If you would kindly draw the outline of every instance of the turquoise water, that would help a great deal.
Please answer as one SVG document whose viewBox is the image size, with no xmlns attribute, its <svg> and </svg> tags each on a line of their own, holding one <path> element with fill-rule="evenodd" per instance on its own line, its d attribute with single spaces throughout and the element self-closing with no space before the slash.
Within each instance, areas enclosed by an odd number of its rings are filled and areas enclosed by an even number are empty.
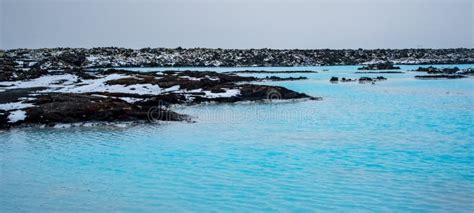
<svg viewBox="0 0 474 213">
<path fill-rule="evenodd" d="M 82 127 L 62 129 L 21 129 L 0 133 L 0 212 L 31 211 L 87 211 L 236 212 L 273 211 L 304 212 L 323 211 L 434 211 L 473 212 L 474 206 L 474 79 L 438 80 L 417 80 L 412 77 L 417 73 L 395 74 L 377 74 L 387 77 L 387 81 L 370 84 L 346 83 L 332 84 L 328 81 L 330 76 L 347 77 L 370 76 L 353 73 L 357 67 L 352 66 L 328 67 L 313 67 L 282 68 L 282 70 L 331 70 L 314 74 L 282 74 L 278 76 L 308 76 L 309 80 L 286 82 L 266 82 L 324 98 L 324 101 L 301 101 L 212 105 L 203 105 L 174 109 L 195 116 L 196 123 L 168 123 L 122 127 Z M 403 66 L 404 71 L 419 66 Z M 265 68 L 265 70 L 281 70 L 279 68 Z M 226 71 L 227 67 L 214 70 Z M 458 67 L 474 67 L 472 64 Z"/>
</svg>

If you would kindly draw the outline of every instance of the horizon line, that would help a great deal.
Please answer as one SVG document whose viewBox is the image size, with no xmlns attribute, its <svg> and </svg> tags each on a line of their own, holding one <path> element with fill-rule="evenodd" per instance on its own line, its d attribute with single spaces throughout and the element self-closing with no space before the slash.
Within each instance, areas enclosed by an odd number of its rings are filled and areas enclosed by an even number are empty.
<svg viewBox="0 0 474 213">
<path fill-rule="evenodd" d="M 461 49 L 474 49 L 474 47 L 460 47 L 438 48 L 429 47 L 403 48 L 270 48 L 266 47 L 258 48 L 230 48 L 208 47 L 184 47 L 180 46 L 176 47 L 153 47 L 147 46 L 149 47 L 134 48 L 130 47 L 108 46 L 97 46 L 95 47 L 50 47 L 28 48 L 23 47 L 19 48 L 12 48 L 6 49 L 0 48 L 1 51 L 22 50 L 28 50 L 51 49 L 85 49 L 106 48 L 129 49 L 135 50 L 148 49 L 182 49 L 186 50 L 197 49 L 222 50 L 440 50 Z"/>
</svg>

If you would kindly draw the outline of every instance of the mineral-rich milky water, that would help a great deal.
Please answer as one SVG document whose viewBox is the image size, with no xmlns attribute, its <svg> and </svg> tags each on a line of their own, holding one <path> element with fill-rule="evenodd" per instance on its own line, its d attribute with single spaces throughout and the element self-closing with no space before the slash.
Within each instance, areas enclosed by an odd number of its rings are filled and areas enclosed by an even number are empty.
<svg viewBox="0 0 474 213">
<path fill-rule="evenodd" d="M 283 77 L 307 76 L 308 80 L 285 82 L 263 82 L 267 84 L 284 86 L 295 91 L 323 97 L 323 101 L 278 101 L 270 103 L 210 104 L 174 108 L 179 112 L 192 115 L 196 123 L 178 123 L 144 124 L 121 127 L 36 128 L 18 129 L 0 133 L 0 212 L 23 211 L 143 211 L 175 212 L 240 211 L 282 211 L 309 212 L 317 210 L 364 211 L 439 211 L 474 212 L 474 79 L 434 80 L 416 80 L 413 75 L 424 73 L 386 74 L 354 74 L 357 66 L 329 67 L 251 68 L 255 70 L 318 70 L 317 74 L 257 74 L 258 77 L 277 75 Z M 331 84 L 328 79 L 333 76 L 350 78 L 381 75 L 389 79 L 375 84 L 343 83 Z M 201 70 L 231 71 L 237 68 L 201 69 Z M 419 66 L 402 66 L 402 70 L 414 69 Z M 461 68 L 474 67 L 473 65 L 457 65 Z M 142 71 L 165 70 L 141 68 Z"/>
</svg>

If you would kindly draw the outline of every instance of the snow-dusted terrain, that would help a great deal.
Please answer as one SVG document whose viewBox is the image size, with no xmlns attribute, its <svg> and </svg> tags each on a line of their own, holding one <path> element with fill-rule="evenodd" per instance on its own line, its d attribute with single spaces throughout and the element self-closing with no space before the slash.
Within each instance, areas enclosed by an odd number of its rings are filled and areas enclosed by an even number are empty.
<svg viewBox="0 0 474 213">
<path fill-rule="evenodd" d="M 149 111 L 154 108 L 159 111 L 171 116 L 158 116 L 158 120 L 185 120 L 184 115 L 180 115 L 163 108 L 171 104 L 198 104 L 204 102 L 231 102 L 265 100 L 269 91 L 276 91 L 282 99 L 313 98 L 302 93 L 298 93 L 281 87 L 247 84 L 243 83 L 265 79 L 212 72 L 194 72 L 190 71 L 176 72 L 169 71 L 144 73 L 110 69 L 112 70 L 87 72 L 83 70 L 76 70 L 48 72 L 38 77 L 28 79 L 12 81 L 0 81 L 0 129 L 23 124 L 42 124 L 71 123 L 95 121 L 104 122 L 150 120 Z"/>
<path fill-rule="evenodd" d="M 223 66 L 229 67 L 242 66 L 305 66 L 328 65 L 351 65 L 372 64 L 387 61 L 397 64 L 451 64 L 474 63 L 474 49 L 379 49 L 371 50 L 357 49 L 331 50 L 327 49 L 311 50 L 243 49 L 214 49 L 198 48 L 188 49 L 178 48 L 174 49 L 160 48 L 129 49 L 108 47 L 110 48 L 94 48 L 90 49 L 76 48 L 32 49 L 14 49 L 5 51 L 5 60 L 7 65 L 22 69 L 28 69 L 34 67 L 51 70 L 58 70 L 81 66 L 85 68 L 98 68 L 115 67 L 192 66 L 210 67 Z"/>
</svg>

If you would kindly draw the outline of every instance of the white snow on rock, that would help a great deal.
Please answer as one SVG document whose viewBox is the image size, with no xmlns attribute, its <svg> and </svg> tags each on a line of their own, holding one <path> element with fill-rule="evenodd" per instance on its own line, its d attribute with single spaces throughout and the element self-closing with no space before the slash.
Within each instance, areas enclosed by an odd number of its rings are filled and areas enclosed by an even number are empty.
<svg viewBox="0 0 474 213">
<path fill-rule="evenodd" d="M 9 121 L 9 123 L 16 123 L 16 122 L 24 120 L 26 117 L 26 112 L 22 110 L 18 110 L 9 112 L 10 113 L 8 117 Z"/>
<path fill-rule="evenodd" d="M 34 106 L 33 104 L 18 102 L 11 102 L 13 103 L 0 104 L 0 110 L 6 110 L 4 111 L 13 110 L 22 109 Z"/>
<path fill-rule="evenodd" d="M 126 75 L 120 74 L 112 74 L 98 79 L 84 80 L 79 85 L 74 85 L 66 86 L 57 90 L 50 90 L 50 92 L 75 93 L 103 92 L 116 93 L 124 93 L 145 95 L 148 94 L 157 94 L 161 93 L 161 88 L 157 85 L 147 84 L 123 85 L 107 85 L 106 82 L 108 81 L 120 79 L 125 78 L 129 78 L 131 77 Z"/>
<path fill-rule="evenodd" d="M 193 93 L 201 93 L 202 91 L 202 90 L 200 87 L 199 89 L 189 90 L 184 92 Z"/>
<path fill-rule="evenodd" d="M 186 79 L 194 81 L 199 81 L 202 79 L 200 78 L 193 77 L 187 76 L 180 76 L 181 79 Z"/>
<path fill-rule="evenodd" d="M 142 100 L 144 99 L 139 98 L 125 97 L 122 97 L 118 98 L 129 103 L 134 103 Z"/>
<path fill-rule="evenodd" d="M 121 93 L 143 95 L 157 95 L 165 93 L 181 93 L 186 95 L 186 97 L 190 99 L 194 96 L 200 96 L 208 98 L 213 98 L 232 97 L 240 95 L 240 89 L 224 89 L 226 92 L 218 93 L 214 93 L 210 91 L 204 91 L 201 89 L 189 90 L 182 90 L 179 85 L 177 85 L 167 88 L 160 88 L 159 85 L 153 84 L 140 84 L 126 85 L 118 84 L 110 85 L 106 83 L 109 81 L 127 78 L 135 78 L 140 79 L 140 77 L 126 74 L 121 74 L 99 75 L 97 79 L 81 79 L 77 76 L 72 74 L 63 74 L 61 75 L 47 75 L 34 79 L 24 81 L 6 82 L 0 82 L 0 85 L 5 86 L 1 89 L 15 89 L 22 88 L 45 87 L 45 89 L 39 92 L 45 93 L 49 92 L 70 93 L 92 93 L 96 92 L 113 93 Z M 18 110 L 33 106 L 34 105 L 21 102 L 16 102 L 14 103 L 0 104 L 0 110 Z M 132 103 L 143 100 L 139 98 L 123 97 L 121 99 L 127 102 Z M 200 80 L 200 78 L 195 78 L 187 76 L 181 77 L 193 80 Z M 34 99 L 34 97 L 28 97 L 20 101 L 24 101 Z M 208 76 L 203 77 L 212 80 L 220 80 L 217 78 L 212 78 Z M 190 93 L 205 93 L 203 94 L 188 94 Z M 29 96 L 34 96 L 39 94 L 32 94 Z M 108 97 L 106 96 L 102 96 L 96 95 L 99 97 Z"/>
<path fill-rule="evenodd" d="M 204 91 L 206 99 L 207 98 L 212 98 L 229 97 L 233 97 L 241 94 L 239 89 L 227 89 L 226 92 L 222 93 L 213 93 L 210 91 Z"/>
<path fill-rule="evenodd" d="M 0 85 L 6 86 L 8 86 L 3 89 L 31 88 L 36 87 L 45 87 L 56 88 L 61 87 L 64 85 L 72 84 L 78 80 L 78 76 L 69 74 L 64 74 L 62 75 L 48 75 L 42 76 L 38 78 L 24 81 L 4 82 L 0 82 Z"/>
<path fill-rule="evenodd" d="M 96 56 L 91 55 L 91 56 L 86 57 L 86 60 L 89 62 L 95 62 L 98 60 L 96 59 L 100 59 Z"/>
<path fill-rule="evenodd" d="M 205 77 L 210 80 L 213 81 L 218 81 L 221 80 L 217 77 L 213 78 L 207 75 Z"/>
<path fill-rule="evenodd" d="M 162 90 L 162 92 L 177 92 L 180 88 L 180 86 L 179 85 L 175 85 L 175 86 L 170 87 Z"/>
<path fill-rule="evenodd" d="M 3 85 L 2 91 L 8 89 L 30 88 L 37 87 L 45 87 L 48 88 L 40 92 L 50 92 L 73 93 L 107 92 L 112 93 L 124 93 L 144 95 L 156 95 L 165 92 L 173 92 L 179 90 L 179 86 L 175 86 L 162 90 L 158 85 L 148 84 L 122 85 L 107 85 L 106 82 L 108 81 L 126 78 L 135 78 L 132 76 L 121 74 L 113 74 L 105 76 L 101 78 L 84 80 L 80 82 L 78 76 L 70 74 L 64 74 L 62 75 L 47 75 L 34 79 L 24 81 L 6 82 L 0 82 L 0 85 Z"/>
</svg>

